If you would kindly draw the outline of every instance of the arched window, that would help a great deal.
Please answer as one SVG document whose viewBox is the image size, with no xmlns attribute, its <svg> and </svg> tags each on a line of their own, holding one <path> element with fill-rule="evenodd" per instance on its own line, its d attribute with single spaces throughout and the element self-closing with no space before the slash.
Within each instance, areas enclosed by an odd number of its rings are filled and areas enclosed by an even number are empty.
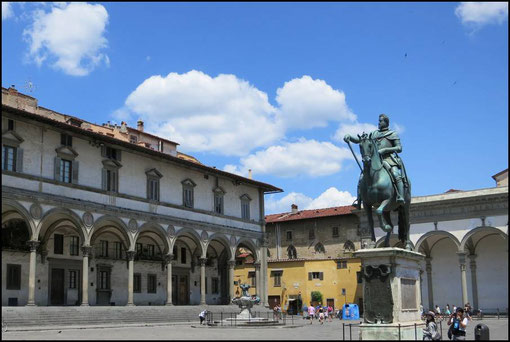
<svg viewBox="0 0 510 342">
<path fill-rule="evenodd" d="M 288 258 L 291 259 L 296 259 L 297 257 L 297 253 L 296 248 L 292 245 L 291 245 L 287 248 Z"/>
<path fill-rule="evenodd" d="M 325 253 L 325 249 L 324 245 L 320 242 L 315 245 L 315 252 L 318 253 Z"/>
<path fill-rule="evenodd" d="M 355 249 L 355 247 L 352 241 L 348 240 L 344 243 L 344 250 L 350 251 L 354 251 Z"/>
</svg>

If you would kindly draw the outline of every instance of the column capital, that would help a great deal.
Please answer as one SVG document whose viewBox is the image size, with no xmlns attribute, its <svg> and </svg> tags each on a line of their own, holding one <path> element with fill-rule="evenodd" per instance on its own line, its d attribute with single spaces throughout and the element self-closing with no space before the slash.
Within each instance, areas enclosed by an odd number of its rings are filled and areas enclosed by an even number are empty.
<svg viewBox="0 0 510 342">
<path fill-rule="evenodd" d="M 82 246 L 81 249 L 83 256 L 84 257 L 88 257 L 92 252 L 93 247 L 91 246 Z"/>
<path fill-rule="evenodd" d="M 206 258 L 199 258 L 199 262 L 200 266 L 205 266 L 208 259 Z"/>
<path fill-rule="evenodd" d="M 260 270 L 261 265 L 260 261 L 256 262 L 254 264 L 256 270 Z"/>
<path fill-rule="evenodd" d="M 477 258 L 477 255 L 475 254 L 471 254 L 467 256 L 469 257 L 469 258 L 472 262 L 476 260 L 475 259 Z"/>
<path fill-rule="evenodd" d="M 466 255 L 468 255 L 464 252 L 457 252 L 457 254 L 459 258 L 459 262 L 461 266 L 464 265 L 465 267 L 466 259 Z"/>
<path fill-rule="evenodd" d="M 129 261 L 133 261 L 135 257 L 136 253 L 135 251 L 128 251 L 127 250 L 126 255 Z"/>
<path fill-rule="evenodd" d="M 234 267 L 236 263 L 236 262 L 235 260 L 231 260 L 227 262 L 227 263 L 230 268 L 234 268 Z"/>
<path fill-rule="evenodd" d="M 29 247 L 31 252 L 35 252 L 40 243 L 41 242 L 37 241 L 29 240 L 31 241 L 27 241 L 26 243 Z"/>
<path fill-rule="evenodd" d="M 164 259 L 166 263 L 166 264 L 170 264 L 173 259 L 174 261 L 174 256 L 175 258 L 174 254 L 166 254 L 164 257 Z"/>
</svg>

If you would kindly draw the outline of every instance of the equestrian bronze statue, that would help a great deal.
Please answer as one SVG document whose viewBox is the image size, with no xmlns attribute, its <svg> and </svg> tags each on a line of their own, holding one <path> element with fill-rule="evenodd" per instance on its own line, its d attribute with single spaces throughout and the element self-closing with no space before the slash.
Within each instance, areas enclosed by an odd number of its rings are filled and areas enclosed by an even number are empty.
<svg viewBox="0 0 510 342">
<path fill-rule="evenodd" d="M 360 145 L 363 167 L 359 163 L 355 154 L 353 154 L 362 171 L 358 184 L 357 207 L 361 209 L 361 202 L 367 214 L 371 232 L 371 241 L 375 244 L 374 224 L 372 214 L 372 207 L 374 207 L 380 223 L 380 227 L 387 233 L 384 243 L 384 247 L 389 247 L 389 242 L 393 227 L 390 216 L 391 211 L 398 211 L 398 233 L 399 239 L 407 250 L 412 250 L 412 245 L 409 239 L 409 211 L 411 200 L 411 185 L 406 173 L 404 165 L 397 153 L 401 152 L 402 148 L 398 134 L 389 129 L 389 118 L 382 113 L 379 117 L 379 129 L 369 134 L 364 133 L 356 137 L 345 135 L 344 140 L 352 150 L 350 142 Z"/>
</svg>

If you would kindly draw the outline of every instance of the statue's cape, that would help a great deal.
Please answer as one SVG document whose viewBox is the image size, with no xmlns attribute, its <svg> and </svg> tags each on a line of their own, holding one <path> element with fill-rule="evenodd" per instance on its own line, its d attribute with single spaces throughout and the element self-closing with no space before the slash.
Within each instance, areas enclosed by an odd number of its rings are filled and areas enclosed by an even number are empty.
<svg viewBox="0 0 510 342">
<path fill-rule="evenodd" d="M 395 140 L 400 139 L 398 135 L 395 131 L 391 130 L 387 130 L 383 131 L 377 130 L 378 131 L 373 131 L 370 136 L 375 139 L 380 139 L 385 138 L 391 140 Z"/>
</svg>

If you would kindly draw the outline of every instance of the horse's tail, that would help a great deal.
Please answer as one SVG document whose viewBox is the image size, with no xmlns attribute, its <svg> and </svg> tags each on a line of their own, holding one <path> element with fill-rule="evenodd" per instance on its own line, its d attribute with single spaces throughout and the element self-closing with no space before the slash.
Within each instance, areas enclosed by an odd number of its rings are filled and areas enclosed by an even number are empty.
<svg viewBox="0 0 510 342">
<path fill-rule="evenodd" d="M 398 212 L 398 236 L 399 240 L 405 244 L 407 240 L 408 236 L 408 232 L 410 227 L 409 220 L 409 209 L 410 205 L 406 203 L 405 205 L 399 207 Z"/>
</svg>

